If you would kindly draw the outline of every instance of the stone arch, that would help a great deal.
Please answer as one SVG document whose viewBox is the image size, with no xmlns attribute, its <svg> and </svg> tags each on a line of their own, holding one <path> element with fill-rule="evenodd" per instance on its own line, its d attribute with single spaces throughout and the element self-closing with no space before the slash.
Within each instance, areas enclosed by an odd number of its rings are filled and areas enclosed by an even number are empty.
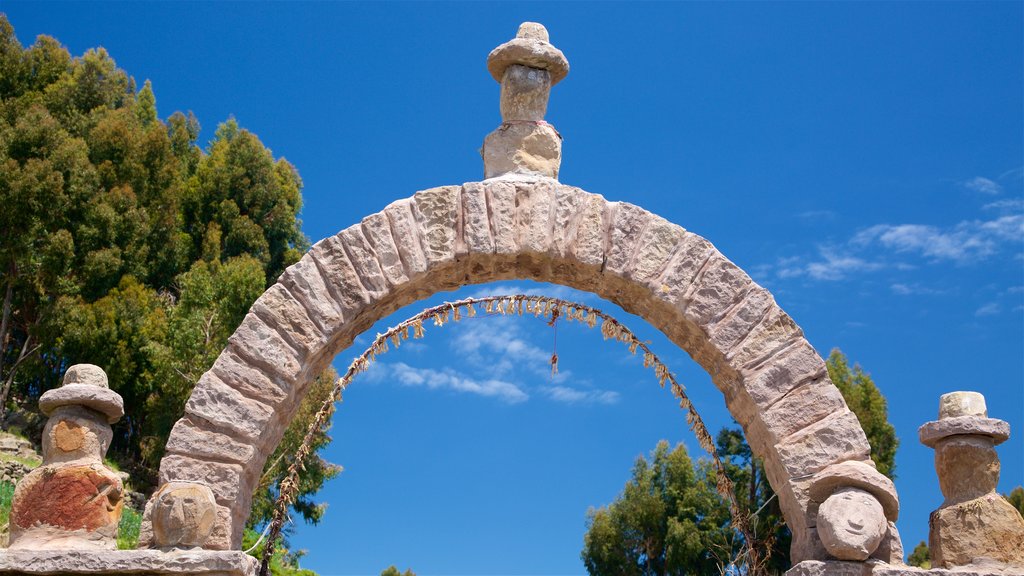
<svg viewBox="0 0 1024 576">
<path fill-rule="evenodd" d="M 814 529 L 815 506 L 808 495 L 811 475 L 833 464 L 850 460 L 869 461 L 869 447 L 864 432 L 828 376 L 824 361 L 769 293 L 701 237 L 636 206 L 604 198 L 547 178 L 497 179 L 421 191 L 316 244 L 257 300 L 211 369 L 201 377 L 170 436 L 160 468 L 160 482 L 189 481 L 209 484 L 217 498 L 218 523 L 207 549 L 238 549 L 255 482 L 313 378 L 371 324 L 403 306 L 440 291 L 501 279 L 529 279 L 566 285 L 596 294 L 647 320 L 693 357 L 708 372 L 765 468 L 794 536 L 793 561 L 827 558 Z"/>
</svg>

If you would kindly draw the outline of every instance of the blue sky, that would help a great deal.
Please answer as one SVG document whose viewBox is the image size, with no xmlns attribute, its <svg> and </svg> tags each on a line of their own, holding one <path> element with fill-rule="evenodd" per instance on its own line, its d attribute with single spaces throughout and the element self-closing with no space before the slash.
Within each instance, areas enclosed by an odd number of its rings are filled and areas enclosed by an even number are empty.
<svg viewBox="0 0 1024 576">
<path fill-rule="evenodd" d="M 498 86 L 485 70 L 485 56 L 527 19 L 544 23 L 571 63 L 569 78 L 554 88 L 547 118 L 565 136 L 561 181 L 651 210 L 707 238 L 775 295 L 823 355 L 836 346 L 870 372 L 886 397 L 901 443 L 897 463 L 901 531 L 908 549 L 927 536 L 927 514 L 941 502 L 930 450 L 917 443 L 917 426 L 936 417 L 939 394 L 964 388 L 986 394 L 990 415 L 1010 421 L 1014 437 L 1000 447 L 1003 492 L 1024 482 L 1024 25 L 1024 5 L 1017 3 L 661 3 L 639 4 L 53 3 L 0 2 L 24 44 L 39 34 L 55 35 L 75 54 L 102 44 L 136 80 L 152 79 L 161 116 L 192 109 L 203 124 L 203 141 L 230 115 L 297 166 L 304 181 L 304 231 L 315 242 L 420 189 L 481 179 L 480 142 L 499 123 Z M 428 330 L 427 338 L 383 357 L 381 366 L 354 383 L 339 409 L 328 456 L 347 470 L 322 493 L 331 506 L 320 527 L 298 527 L 292 543 L 309 551 L 303 565 L 326 574 L 375 574 L 390 564 L 429 574 L 582 574 L 579 556 L 587 508 L 612 501 L 628 477 L 632 460 L 663 438 L 697 448 L 674 401 L 628 353 L 581 327 L 561 326 L 557 338 L 562 373 L 553 380 L 544 364 L 554 345 L 551 330 L 535 320 L 485 319 Z M 469 295 L 527 289 L 587 300 L 618 316 L 640 333 L 680 377 L 713 431 L 730 423 L 722 398 L 696 364 L 648 325 L 591 296 L 540 284 L 503 283 L 444 294 L 398 312 L 369 335 L 435 302 Z M 355 349 L 342 352 L 336 364 L 343 371 Z"/>
</svg>

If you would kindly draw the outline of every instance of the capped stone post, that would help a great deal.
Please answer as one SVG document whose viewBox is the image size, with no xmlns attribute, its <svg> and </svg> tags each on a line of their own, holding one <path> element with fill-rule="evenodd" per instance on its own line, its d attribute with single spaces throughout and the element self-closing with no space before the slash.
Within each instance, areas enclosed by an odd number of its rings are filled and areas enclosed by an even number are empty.
<svg viewBox="0 0 1024 576">
<path fill-rule="evenodd" d="M 544 120 L 551 88 L 568 74 L 569 64 L 562 52 L 550 44 L 548 32 L 540 23 L 525 22 L 520 25 L 516 38 L 497 47 L 489 54 L 487 64 L 489 72 L 501 85 L 500 109 L 502 117 L 502 125 L 486 137 L 482 150 L 486 179 L 510 175 L 541 176 L 557 179 L 561 160 L 561 137 L 555 129 Z"/>
</svg>

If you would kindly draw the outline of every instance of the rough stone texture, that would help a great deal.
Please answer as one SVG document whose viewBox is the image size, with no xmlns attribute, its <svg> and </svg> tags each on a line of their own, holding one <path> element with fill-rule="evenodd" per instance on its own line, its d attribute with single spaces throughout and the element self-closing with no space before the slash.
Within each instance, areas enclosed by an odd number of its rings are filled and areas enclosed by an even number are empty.
<svg viewBox="0 0 1024 576">
<path fill-rule="evenodd" d="M 851 487 L 863 490 L 874 496 L 878 501 L 887 521 L 897 521 L 899 513 L 899 504 L 895 486 L 889 478 L 877 471 L 870 461 L 845 461 L 830 466 L 816 474 L 812 480 L 809 494 L 811 503 L 821 503 L 842 488 Z"/>
<path fill-rule="evenodd" d="M 1016 566 L 1024 570 L 1024 520 L 1016 509 L 998 494 L 988 494 L 979 498 L 940 508 L 932 513 L 929 520 L 929 549 L 933 567 L 951 567 L 969 565 L 976 559 L 986 558 Z"/>
<path fill-rule="evenodd" d="M 0 550 L 0 574 L 37 574 L 41 575 L 62 574 L 89 574 L 102 575 L 125 574 L 139 575 L 170 574 L 184 574 L 210 576 L 254 576 L 258 568 L 258 560 L 239 551 L 224 552 L 203 550 L 179 550 L 168 552 L 153 550 L 115 551 L 95 551 L 54 550 L 48 551 L 24 550 Z"/>
<path fill-rule="evenodd" d="M 482 150 L 485 170 L 484 174 L 485 180 L 509 174 L 536 175 L 557 179 L 560 167 L 562 142 L 559 133 L 548 124 L 530 123 L 506 123 L 489 134 L 485 139 Z"/>
<path fill-rule="evenodd" d="M 994 492 L 998 483 L 1001 469 L 999 458 L 991 440 L 985 436 L 959 435 L 945 438 L 935 445 L 935 465 L 938 475 L 940 488 L 945 498 L 944 505 L 949 505 L 974 499 Z"/>
<path fill-rule="evenodd" d="M 841 489 L 827 498 L 819 507 L 816 526 L 821 539 L 827 551 L 833 556 L 842 560 L 862 561 L 867 559 L 878 547 L 888 529 L 888 523 L 880 504 L 871 494 L 858 488 L 846 488 Z"/>
<path fill-rule="evenodd" d="M 547 31 L 538 23 L 524 22 L 520 27 L 516 38 L 497 47 L 489 54 L 487 64 L 489 71 L 496 81 L 502 82 L 506 67 L 516 64 L 549 71 L 551 76 L 550 85 L 556 84 L 567 76 L 569 69 L 569 64 L 563 53 L 549 43 Z"/>
<path fill-rule="evenodd" d="M 982 435 L 990 437 L 995 444 L 999 444 L 1008 439 L 1010 432 L 1009 423 L 1003 420 L 974 416 L 957 416 L 926 423 L 919 428 L 919 440 L 928 447 L 934 448 L 938 442 L 944 438 L 955 435 Z"/>
<path fill-rule="evenodd" d="M 216 519 L 216 506 L 213 493 L 208 486 L 193 483 L 171 482 L 162 485 L 153 496 L 153 505 L 151 513 L 154 545 L 159 548 L 190 548 L 202 546 L 212 533 Z"/>
<path fill-rule="evenodd" d="M 109 421 L 115 421 L 123 414 L 121 397 L 106 387 L 106 375 L 98 368 L 89 364 L 70 367 L 61 388 L 51 391 L 64 393 L 50 395 L 48 405 L 44 410 L 49 416 L 42 435 L 43 464 L 22 478 L 16 487 L 10 511 L 10 547 L 16 549 L 113 549 L 116 544 L 116 533 L 124 503 L 122 479 L 101 462 L 113 437 Z"/>
<path fill-rule="evenodd" d="M 893 565 L 875 561 L 861 562 L 807 560 L 799 563 L 786 572 L 786 576 L 1024 576 L 1024 569 L 991 562 L 981 562 L 954 569 L 934 569 L 927 570 L 900 564 Z"/>
<path fill-rule="evenodd" d="M 104 415 L 109 423 L 117 422 L 124 414 L 123 400 L 117 393 L 107 388 L 92 384 L 70 383 L 46 392 L 39 398 L 39 407 L 41 412 L 48 416 L 59 407 L 73 405 L 84 406 Z"/>
<path fill-rule="evenodd" d="M 827 377 L 823 360 L 802 336 L 802 332 L 762 289 L 704 239 L 635 206 L 613 202 L 546 178 L 504 179 L 427 190 L 395 203 L 344 232 L 317 243 L 305 257 L 283 274 L 273 297 L 300 302 L 305 319 L 277 318 L 299 309 L 284 301 L 260 307 L 193 391 L 184 421 L 173 429 L 161 471 L 162 479 L 207 482 L 216 496 L 218 520 L 206 548 L 238 547 L 254 481 L 318 367 L 378 319 L 395 309 L 445 289 L 508 278 L 524 278 L 553 282 L 591 291 L 650 321 L 704 366 L 725 396 L 730 411 L 747 432 L 756 455 L 762 459 L 794 535 L 794 558 L 827 558 L 815 529 L 809 491 L 813 473 L 845 460 L 867 460 L 868 446 L 863 431 Z M 296 351 L 299 342 L 308 342 L 309 350 Z M 276 385 L 272 395 L 260 391 Z"/>
<path fill-rule="evenodd" d="M 501 83 L 500 109 L 503 121 L 507 122 L 526 121 L 534 122 L 543 120 L 546 113 L 551 86 L 551 76 L 549 71 L 516 64 L 512 64 L 505 69 Z"/>
<path fill-rule="evenodd" d="M 977 392 L 965 391 L 958 391 L 944 394 L 940 397 L 939 420 L 962 416 L 974 416 L 987 417 L 987 409 L 985 399 L 983 395 Z"/>
</svg>

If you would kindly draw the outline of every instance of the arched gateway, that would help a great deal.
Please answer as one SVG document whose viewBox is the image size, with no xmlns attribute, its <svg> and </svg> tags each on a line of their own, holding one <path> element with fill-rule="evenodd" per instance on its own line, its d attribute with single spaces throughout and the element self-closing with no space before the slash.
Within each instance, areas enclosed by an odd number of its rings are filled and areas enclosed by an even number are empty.
<svg viewBox="0 0 1024 576">
<path fill-rule="evenodd" d="M 529 279 L 560 284 L 595 293 L 656 326 L 707 370 L 767 471 L 794 537 L 793 561 L 828 558 L 815 525 L 819 503 L 844 486 L 866 489 L 881 501 L 887 521 L 895 520 L 895 493 L 872 467 L 865 433 L 828 376 L 824 361 L 770 294 L 701 237 L 636 206 L 603 198 L 556 181 L 561 140 L 543 118 L 549 88 L 569 70 L 563 56 L 549 44 L 543 27 L 523 25 L 518 38 L 494 50 L 488 62 L 493 75 L 502 82 L 503 125 L 485 140 L 486 181 L 420 191 L 318 243 L 255 303 L 210 371 L 202 376 L 172 432 L 160 470 L 160 483 L 180 481 L 208 484 L 216 498 L 219 519 L 207 549 L 238 549 L 252 494 L 268 455 L 274 450 L 313 378 L 363 331 L 398 308 L 440 291 L 502 279 Z M 898 559 L 899 538 L 890 524 L 882 545 L 866 552 L 887 561 Z"/>
</svg>

